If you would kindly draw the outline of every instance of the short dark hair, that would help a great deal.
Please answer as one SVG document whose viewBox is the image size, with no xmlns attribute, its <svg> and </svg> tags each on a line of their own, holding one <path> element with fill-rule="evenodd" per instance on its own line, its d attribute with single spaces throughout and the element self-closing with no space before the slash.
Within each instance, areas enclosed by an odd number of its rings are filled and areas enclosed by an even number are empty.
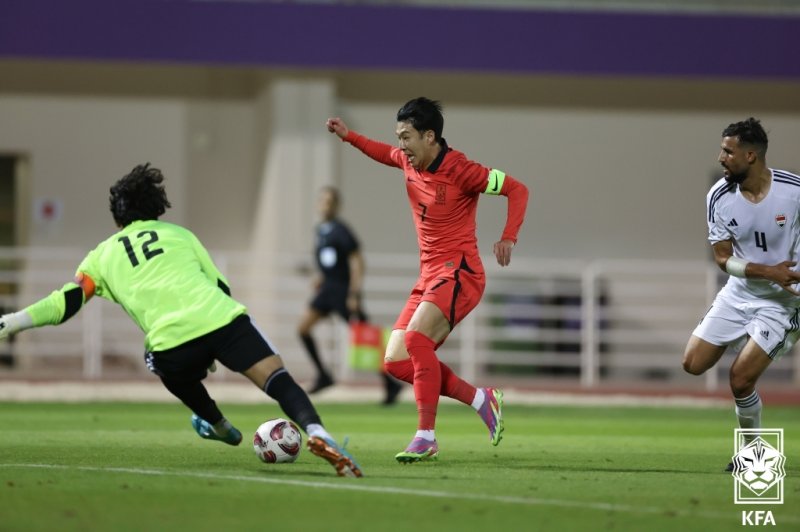
<svg viewBox="0 0 800 532">
<path fill-rule="evenodd" d="M 330 194 L 336 206 L 340 206 L 341 202 L 341 195 L 339 190 L 336 186 L 330 185 L 325 185 L 320 189 L 320 193 L 326 193 Z"/>
<path fill-rule="evenodd" d="M 442 104 L 438 101 L 433 100 L 423 97 L 418 97 L 407 102 L 400 108 L 397 114 L 397 122 L 408 122 L 416 129 L 421 132 L 432 130 L 437 141 L 441 140 L 444 123 L 442 111 Z"/>
<path fill-rule="evenodd" d="M 167 198 L 163 183 L 164 177 L 160 170 L 150 167 L 150 162 L 135 167 L 131 172 L 116 182 L 110 189 L 110 209 L 114 219 L 119 227 L 124 227 L 137 220 L 151 220 L 158 219 L 171 205 Z"/>
<path fill-rule="evenodd" d="M 742 121 L 730 124 L 722 133 L 722 137 L 738 137 L 740 143 L 754 146 L 761 157 L 765 156 L 768 146 L 768 137 L 759 120 L 752 117 Z"/>
</svg>

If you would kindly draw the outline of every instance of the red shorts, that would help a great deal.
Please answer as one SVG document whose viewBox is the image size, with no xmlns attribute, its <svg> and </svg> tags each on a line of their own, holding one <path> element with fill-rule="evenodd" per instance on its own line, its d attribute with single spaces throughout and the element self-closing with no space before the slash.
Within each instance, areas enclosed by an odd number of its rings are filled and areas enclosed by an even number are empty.
<svg viewBox="0 0 800 532">
<path fill-rule="evenodd" d="M 456 269 L 453 262 L 445 262 L 439 269 L 427 269 L 423 270 L 411 292 L 408 301 L 395 322 L 393 329 L 406 329 L 414 313 L 421 302 L 426 301 L 434 303 L 442 312 L 450 324 L 451 330 L 471 312 L 479 303 L 485 288 L 485 274 L 479 258 L 475 257 L 468 262 L 464 257 Z"/>
</svg>

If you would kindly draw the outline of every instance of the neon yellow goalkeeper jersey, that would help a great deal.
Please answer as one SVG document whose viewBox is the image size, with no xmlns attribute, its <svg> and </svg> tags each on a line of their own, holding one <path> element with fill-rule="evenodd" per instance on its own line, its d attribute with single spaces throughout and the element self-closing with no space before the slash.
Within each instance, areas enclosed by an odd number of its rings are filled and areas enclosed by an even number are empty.
<svg viewBox="0 0 800 532">
<path fill-rule="evenodd" d="M 229 296 L 228 283 L 213 263 L 207 251 L 192 232 L 178 225 L 155 220 L 133 222 L 100 244 L 88 254 L 79 266 L 77 272 L 88 275 L 95 282 L 95 294 L 120 304 L 146 335 L 145 344 L 148 350 L 160 351 L 172 348 L 224 326 L 247 310 L 244 306 Z"/>
</svg>

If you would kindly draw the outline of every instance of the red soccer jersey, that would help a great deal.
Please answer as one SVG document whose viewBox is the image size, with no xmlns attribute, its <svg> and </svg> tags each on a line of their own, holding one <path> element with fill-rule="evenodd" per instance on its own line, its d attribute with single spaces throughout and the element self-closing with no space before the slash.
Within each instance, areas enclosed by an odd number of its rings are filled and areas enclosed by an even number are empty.
<svg viewBox="0 0 800 532">
<path fill-rule="evenodd" d="M 467 159 L 462 152 L 449 148 L 442 138 L 442 151 L 427 169 L 421 171 L 414 169 L 403 152 L 398 148 L 369 139 L 352 131 L 344 139 L 378 162 L 403 169 L 405 175 L 408 198 L 416 228 L 423 270 L 441 260 L 453 260 L 462 254 L 471 257 L 478 255 L 476 231 L 476 212 L 480 192 L 509 196 L 509 209 L 507 222 L 501 238 L 516 241 L 518 231 L 524 218 L 528 195 L 526 187 L 511 177 Z"/>
</svg>

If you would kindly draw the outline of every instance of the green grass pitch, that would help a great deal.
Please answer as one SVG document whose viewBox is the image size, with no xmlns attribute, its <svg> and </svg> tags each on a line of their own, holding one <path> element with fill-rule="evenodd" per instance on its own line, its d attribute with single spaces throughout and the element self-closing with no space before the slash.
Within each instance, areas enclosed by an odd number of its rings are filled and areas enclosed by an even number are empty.
<svg viewBox="0 0 800 532">
<path fill-rule="evenodd" d="M 506 436 L 497 448 L 491 446 L 481 421 L 469 408 L 448 401 L 441 404 L 437 430 L 441 453 L 439 462 L 400 465 L 392 458 L 412 438 L 417 414 L 409 402 L 390 408 L 360 404 L 320 404 L 318 408 L 327 427 L 340 441 L 348 434 L 351 449 L 365 471 L 365 479 L 337 478 L 330 466 L 304 449 L 295 464 L 265 465 L 256 460 L 249 438 L 261 421 L 282 415 L 276 404 L 266 401 L 263 405 L 221 405 L 228 418 L 245 433 L 245 442 L 238 448 L 198 438 L 189 425 L 189 411 L 179 404 L 80 403 L 76 404 L 0 403 L 0 530 L 118 531 L 173 530 L 210 531 L 233 530 L 404 531 L 653 530 L 699 531 L 738 530 L 742 525 L 742 510 L 771 510 L 780 529 L 800 529 L 800 415 L 794 407 L 765 407 L 764 427 L 784 428 L 786 464 L 783 505 L 745 507 L 733 504 L 733 478 L 722 471 L 733 453 L 733 408 L 694 409 L 613 407 L 506 406 Z"/>
</svg>

